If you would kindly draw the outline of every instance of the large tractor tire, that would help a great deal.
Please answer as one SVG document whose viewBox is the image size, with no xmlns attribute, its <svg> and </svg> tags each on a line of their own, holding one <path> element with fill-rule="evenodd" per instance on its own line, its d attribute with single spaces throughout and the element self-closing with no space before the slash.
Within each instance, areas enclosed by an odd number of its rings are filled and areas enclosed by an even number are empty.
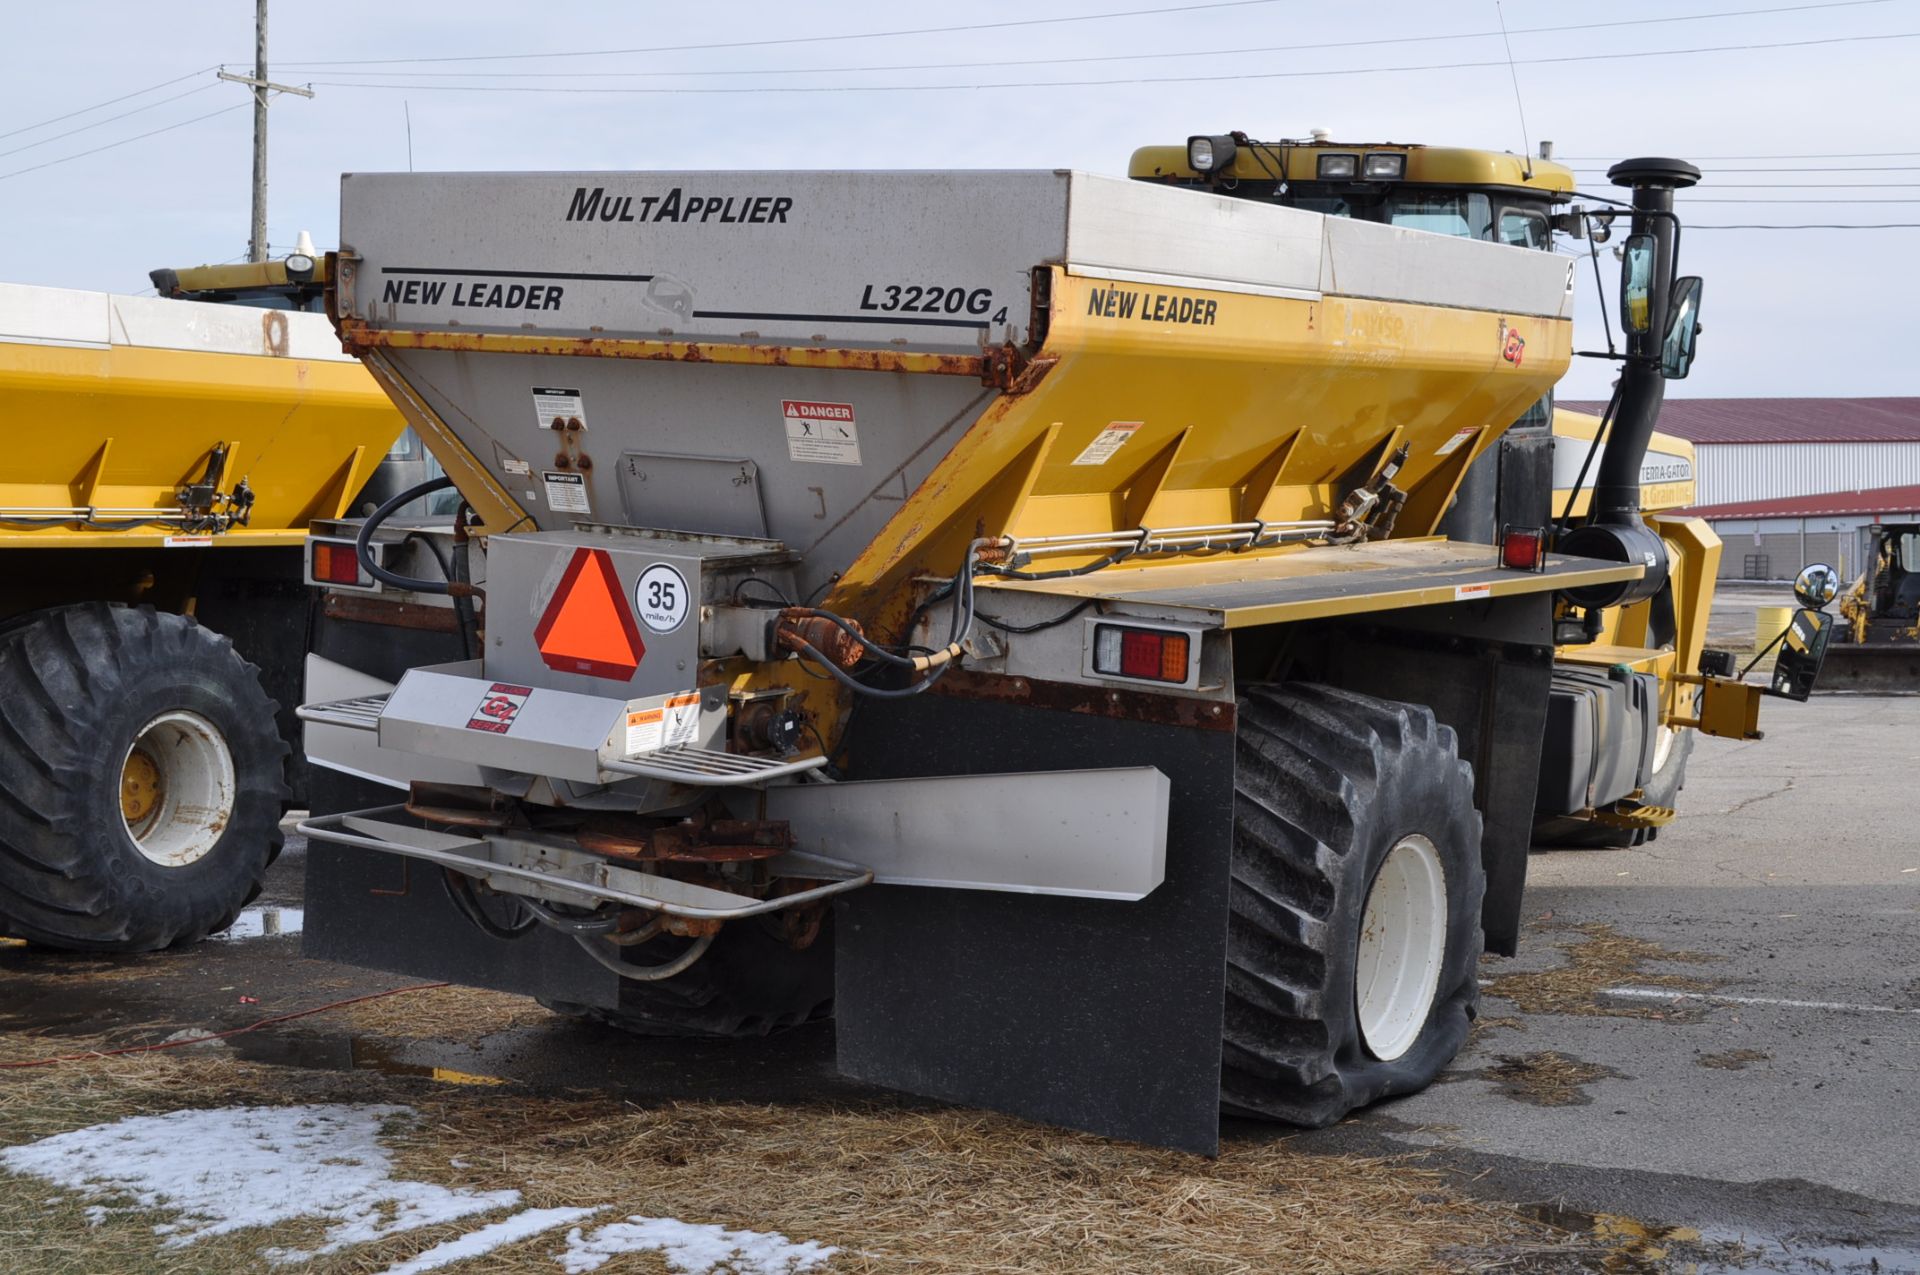
<svg viewBox="0 0 1920 1275">
<path fill-rule="evenodd" d="M 1635 847 L 1658 838 L 1660 827 L 1625 828 L 1611 826 L 1588 820 L 1556 818 L 1539 821 L 1535 828 L 1534 843 L 1542 847 L 1588 849 L 1617 849 Z M 1671 810 L 1677 806 L 1679 792 L 1684 788 L 1686 766 L 1694 746 L 1696 731 L 1684 728 L 1663 728 L 1668 731 L 1656 754 L 1656 769 L 1642 791 L 1642 804 Z"/>
<path fill-rule="evenodd" d="M 812 943 L 797 952 L 775 930 L 775 921 L 750 918 L 725 924 L 704 956 L 683 972 L 658 982 L 622 981 L 620 1006 L 617 1011 L 558 1001 L 540 1002 L 555 1012 L 589 1019 L 642 1036 L 756 1037 L 831 1016 L 834 983 L 833 944 L 830 912 Z M 632 949 L 628 960 L 637 965 L 661 965 L 676 958 L 688 947 L 689 939 L 664 937 Z"/>
<path fill-rule="evenodd" d="M 1459 758 L 1453 729 L 1437 723 L 1429 709 L 1313 684 L 1250 686 L 1240 700 L 1221 1105 L 1231 1113 L 1321 1128 L 1378 1099 L 1421 1090 L 1434 1080 L 1466 1041 L 1476 1006 L 1484 873 L 1471 767 Z"/>
<path fill-rule="evenodd" d="M 275 730 L 275 706 L 262 690 L 255 670 L 226 640 L 184 616 L 95 602 L 51 611 L 0 633 L 0 931 L 49 947 L 92 952 L 143 952 L 191 942 L 230 925 L 241 908 L 259 894 L 263 873 L 281 849 L 288 747 Z"/>
</svg>

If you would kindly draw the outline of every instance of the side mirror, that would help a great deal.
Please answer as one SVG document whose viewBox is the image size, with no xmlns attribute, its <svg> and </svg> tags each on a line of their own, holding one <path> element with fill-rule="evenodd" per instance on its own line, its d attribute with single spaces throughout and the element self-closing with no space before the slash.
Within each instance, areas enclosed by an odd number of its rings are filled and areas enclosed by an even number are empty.
<svg viewBox="0 0 1920 1275">
<path fill-rule="evenodd" d="M 1804 567 L 1798 574 L 1793 585 L 1794 593 L 1801 607 L 1814 610 L 1821 610 L 1834 599 L 1838 592 L 1840 580 L 1837 573 L 1830 565 L 1815 563 Z"/>
<path fill-rule="evenodd" d="M 1621 277 L 1621 323 L 1628 332 L 1642 334 L 1651 331 L 1651 301 L 1656 253 L 1655 239 L 1651 234 L 1641 233 L 1628 236 L 1621 248 L 1623 265 Z"/>
<path fill-rule="evenodd" d="M 1675 281 L 1669 305 L 1669 316 L 1662 351 L 1662 371 L 1668 380 L 1685 379 L 1694 357 L 1698 334 L 1700 330 L 1698 321 L 1703 281 L 1697 276 L 1686 276 Z"/>
<path fill-rule="evenodd" d="M 1818 610 L 1804 608 L 1797 611 L 1783 638 L 1772 676 L 1768 694 L 1798 701 L 1806 701 L 1814 687 L 1834 625 L 1834 618 Z"/>
</svg>

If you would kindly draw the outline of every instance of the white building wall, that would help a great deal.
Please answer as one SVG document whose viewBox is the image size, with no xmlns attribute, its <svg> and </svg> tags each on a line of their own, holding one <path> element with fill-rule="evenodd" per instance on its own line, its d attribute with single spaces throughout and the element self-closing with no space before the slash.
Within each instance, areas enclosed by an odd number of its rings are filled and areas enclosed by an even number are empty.
<svg viewBox="0 0 1920 1275">
<path fill-rule="evenodd" d="M 1698 504 L 1711 504 L 1920 484 L 1920 442 L 1890 443 L 1754 443 L 1697 445 Z"/>
</svg>

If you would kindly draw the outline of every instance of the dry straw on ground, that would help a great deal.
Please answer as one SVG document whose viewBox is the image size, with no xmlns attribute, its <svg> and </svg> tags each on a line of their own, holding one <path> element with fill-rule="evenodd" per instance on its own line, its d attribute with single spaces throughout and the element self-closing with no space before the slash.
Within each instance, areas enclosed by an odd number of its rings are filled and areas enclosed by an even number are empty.
<svg viewBox="0 0 1920 1275">
<path fill-rule="evenodd" d="M 1578 942 L 1560 944 L 1566 963 L 1544 971 L 1499 974 L 1486 981 L 1485 994 L 1505 999 L 1527 1014 L 1567 1014 L 1660 1019 L 1674 1017 L 1677 1011 L 1671 1006 L 1611 1000 L 1600 994 L 1606 988 L 1627 984 L 1691 991 L 1710 990 L 1718 984 L 1711 979 L 1646 970 L 1649 962 L 1705 963 L 1718 959 L 1706 954 L 1665 949 L 1651 942 L 1623 935 L 1604 923 L 1584 923 L 1580 925 L 1544 927 L 1582 936 Z"/>
<path fill-rule="evenodd" d="M 1314 1155 L 1268 1133 L 1231 1139 L 1217 1161 L 1141 1147 L 973 1112 L 871 1106 L 692 1104 L 640 1109 L 603 1097 L 548 1097 L 517 1090 L 459 1088 L 394 1077 L 305 1071 L 237 1062 L 217 1045 L 0 1073 L 0 1145 L 128 1116 L 198 1106 L 334 1101 L 408 1103 L 419 1115 L 392 1135 L 398 1175 L 459 1186 L 520 1189 L 531 1207 L 609 1205 L 608 1218 L 639 1213 L 767 1231 L 841 1246 L 829 1272 L 1190 1272 L 1207 1275 L 1469 1269 L 1479 1263 L 1462 1255 L 1533 1234 L 1511 1210 L 1466 1199 L 1417 1159 Z M 229 1236 L 177 1251 L 156 1249 L 151 1214 L 115 1217 L 90 1228 L 75 1201 L 50 1205 L 44 1184 L 0 1180 L 0 1239 L 10 1249 L 9 1275 L 123 1275 L 254 1268 L 262 1245 L 312 1242 L 318 1225 Z M 471 1228 L 434 1227 L 314 1261 L 299 1275 L 363 1275 Z M 552 1234 L 496 1251 L 484 1266 L 491 1273 L 551 1275 L 561 1238 Z M 0 1060 L 40 1055 L 47 1041 L 0 1041 Z M 658 1258 L 641 1257 L 607 1270 L 659 1272 Z"/>
</svg>

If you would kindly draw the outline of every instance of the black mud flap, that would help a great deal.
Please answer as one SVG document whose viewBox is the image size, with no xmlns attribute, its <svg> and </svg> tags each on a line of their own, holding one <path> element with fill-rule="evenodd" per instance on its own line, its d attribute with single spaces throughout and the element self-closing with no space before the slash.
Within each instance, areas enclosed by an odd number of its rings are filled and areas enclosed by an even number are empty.
<svg viewBox="0 0 1920 1275">
<path fill-rule="evenodd" d="M 620 978 L 591 959 L 572 939 L 541 927 L 511 942 L 490 938 L 461 916 L 448 897 L 437 868 L 379 851 L 309 842 L 306 855 L 303 956 L 403 974 L 608 1009 L 619 1006 Z M 459 658 L 457 640 L 452 634 L 327 619 L 317 627 L 315 653 L 382 679 L 397 682 L 407 668 Z M 316 765 L 310 775 L 310 806 L 315 816 L 388 805 L 402 798 L 400 791 Z"/>
<path fill-rule="evenodd" d="M 863 702 L 852 726 L 853 758 L 862 779 L 1155 765 L 1171 780 L 1170 824 L 1164 884 L 1138 902 L 912 887 L 869 887 L 839 902 L 836 1004 L 840 1069 L 858 1080 L 1097 1133 L 1210 1155 L 1217 1151 L 1235 750 L 1233 706 L 1186 703 L 1197 723 L 1163 710 L 1179 701 L 1109 692 L 955 674 L 933 693 L 894 703 Z"/>
</svg>

